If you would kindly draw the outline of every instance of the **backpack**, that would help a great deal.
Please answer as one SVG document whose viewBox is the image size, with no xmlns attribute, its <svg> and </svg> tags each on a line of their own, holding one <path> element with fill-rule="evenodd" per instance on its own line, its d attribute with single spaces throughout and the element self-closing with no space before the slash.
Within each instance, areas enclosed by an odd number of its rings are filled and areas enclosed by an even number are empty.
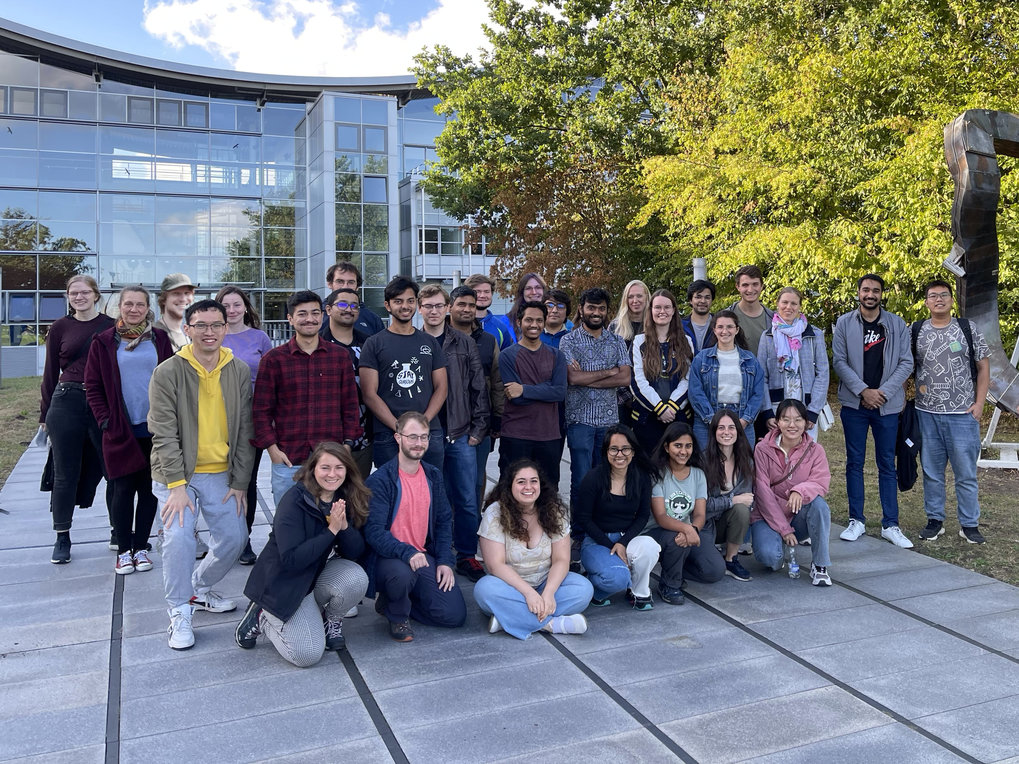
<svg viewBox="0 0 1019 764">
<path fill-rule="evenodd" d="M 971 376 L 974 387 L 976 387 L 977 377 L 977 364 L 974 353 L 972 333 L 970 323 L 968 319 L 961 319 L 952 317 L 959 326 L 967 343 Z M 916 376 L 919 359 L 917 357 L 917 344 L 918 338 L 924 319 L 913 321 L 911 328 L 911 344 L 912 354 L 914 361 L 914 377 Z"/>
</svg>

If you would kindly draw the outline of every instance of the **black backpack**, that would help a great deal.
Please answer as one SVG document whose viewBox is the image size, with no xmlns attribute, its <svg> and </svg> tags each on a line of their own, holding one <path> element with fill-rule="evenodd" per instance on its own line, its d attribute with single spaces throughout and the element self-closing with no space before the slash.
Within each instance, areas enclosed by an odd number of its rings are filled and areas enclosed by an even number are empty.
<svg viewBox="0 0 1019 764">
<path fill-rule="evenodd" d="M 958 324 L 966 340 L 969 353 L 969 361 L 972 380 L 975 388 L 977 379 L 977 363 L 975 358 L 971 326 L 968 319 L 952 318 Z M 911 344 L 912 354 L 914 361 L 914 378 L 915 378 L 919 360 L 917 356 L 917 344 L 918 338 L 924 319 L 913 321 L 911 328 Z"/>
</svg>

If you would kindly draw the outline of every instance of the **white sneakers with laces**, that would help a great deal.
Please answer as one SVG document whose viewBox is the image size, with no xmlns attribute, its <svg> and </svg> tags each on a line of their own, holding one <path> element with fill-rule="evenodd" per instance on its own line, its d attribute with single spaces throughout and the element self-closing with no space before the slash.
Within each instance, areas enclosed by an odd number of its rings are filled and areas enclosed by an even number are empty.
<svg viewBox="0 0 1019 764">
<path fill-rule="evenodd" d="M 171 649 L 178 650 L 185 650 L 191 648 L 195 642 L 192 624 L 192 617 L 193 611 L 190 605 L 183 605 L 169 610 L 170 622 L 168 629 L 168 644 Z"/>
<path fill-rule="evenodd" d="M 866 528 L 864 523 L 855 519 L 851 519 L 847 527 L 840 535 L 840 539 L 847 541 L 854 541 L 865 534 Z"/>
<path fill-rule="evenodd" d="M 903 533 L 898 526 L 890 526 L 881 530 L 881 537 L 898 547 L 906 549 L 913 548 L 913 544 Z"/>
</svg>

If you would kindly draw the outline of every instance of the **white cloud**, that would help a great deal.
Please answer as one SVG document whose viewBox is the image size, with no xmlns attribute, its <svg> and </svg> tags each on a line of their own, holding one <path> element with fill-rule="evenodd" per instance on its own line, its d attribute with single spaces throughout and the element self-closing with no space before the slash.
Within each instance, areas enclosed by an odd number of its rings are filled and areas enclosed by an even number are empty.
<svg viewBox="0 0 1019 764">
<path fill-rule="evenodd" d="M 376 13 L 369 28 L 359 24 L 357 3 L 350 1 L 340 4 L 324 0 L 146 0 L 143 25 L 148 33 L 177 48 L 195 45 L 225 60 L 232 68 L 241 71 L 308 76 L 379 76 L 407 74 L 411 69 L 413 56 L 423 48 L 445 43 L 457 54 L 476 53 L 479 47 L 487 47 L 481 25 L 489 19 L 485 0 L 439 0 L 439 5 L 421 19 L 410 24 L 406 30 L 393 28 L 388 13 Z"/>
</svg>

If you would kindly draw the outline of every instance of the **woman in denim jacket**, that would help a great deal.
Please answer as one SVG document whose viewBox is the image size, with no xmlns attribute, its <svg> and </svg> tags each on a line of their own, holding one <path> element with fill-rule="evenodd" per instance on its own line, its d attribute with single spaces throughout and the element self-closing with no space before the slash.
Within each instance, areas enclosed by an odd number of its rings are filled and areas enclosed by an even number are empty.
<svg viewBox="0 0 1019 764">
<path fill-rule="evenodd" d="M 765 391 L 765 374 L 756 357 L 748 350 L 735 313 L 730 310 L 721 310 L 713 316 L 710 329 L 717 338 L 717 344 L 696 354 L 690 369 L 688 398 L 694 411 L 694 434 L 698 443 L 708 443 L 708 427 L 714 414 L 723 408 L 735 411 L 749 438 L 752 438 L 752 425 L 764 403 Z"/>
</svg>

